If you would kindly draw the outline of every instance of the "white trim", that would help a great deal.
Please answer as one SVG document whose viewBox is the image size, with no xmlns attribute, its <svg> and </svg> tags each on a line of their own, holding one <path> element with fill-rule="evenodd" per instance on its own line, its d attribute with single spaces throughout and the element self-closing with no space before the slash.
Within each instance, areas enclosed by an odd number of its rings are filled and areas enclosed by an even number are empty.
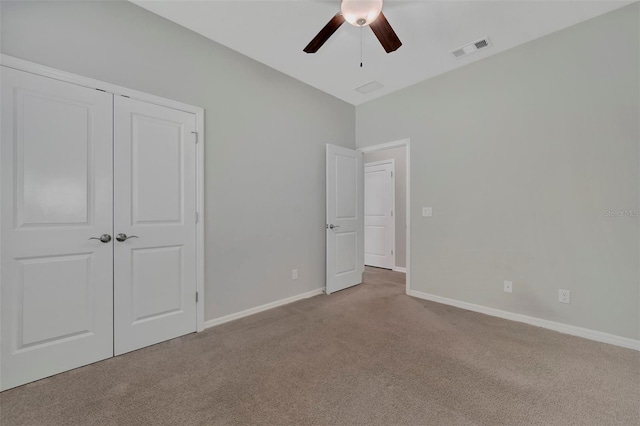
<svg viewBox="0 0 640 426">
<path fill-rule="evenodd" d="M 208 328 L 258 313 L 301 300 L 322 294 L 325 292 L 325 288 L 323 287 L 294 296 L 272 302 L 252 308 L 246 310 L 221 317 L 209 320 L 204 323 L 204 328 Z"/>
<path fill-rule="evenodd" d="M 363 154 L 375 151 L 405 146 L 406 162 L 406 215 L 406 265 L 405 269 L 406 277 L 406 294 L 411 295 L 411 271 L 410 266 L 411 262 L 410 249 L 411 245 L 410 243 L 411 227 L 410 216 L 411 206 L 410 197 L 411 193 L 410 188 L 410 138 L 408 138 L 386 143 L 358 148 L 358 151 L 362 152 Z"/>
<path fill-rule="evenodd" d="M 509 320 L 524 323 L 591 340 L 640 351 L 640 340 L 632 339 L 603 332 L 570 325 L 520 314 L 510 312 L 434 295 L 418 291 L 411 291 L 410 296 L 439 303 L 456 307 L 463 309 Z"/>
<path fill-rule="evenodd" d="M 393 271 L 404 273 L 406 274 L 407 273 L 407 269 L 404 267 L 395 266 L 393 269 Z"/>
<path fill-rule="evenodd" d="M 93 89 L 99 89 L 112 94 L 124 96 L 149 103 L 195 114 L 196 118 L 196 127 L 198 134 L 198 143 L 196 147 L 197 210 L 199 214 L 199 218 L 196 228 L 196 245 L 197 254 L 196 289 L 199 294 L 199 300 L 196 307 L 196 330 L 201 332 L 204 328 L 204 213 L 204 142 L 205 138 L 204 129 L 204 109 L 199 107 L 112 84 L 49 67 L 4 54 L 0 54 L 0 65 L 33 74 Z"/>
<path fill-rule="evenodd" d="M 411 174 L 410 161 L 410 140 L 406 138 L 406 163 L 405 167 L 406 173 L 406 233 L 405 237 L 406 239 L 406 252 L 405 256 L 406 272 L 406 292 L 408 295 L 411 291 L 411 271 L 410 267 L 411 261 L 410 251 L 411 243 L 410 245 L 411 237 L 411 223 L 410 219 L 411 205 L 411 197 L 410 178 Z"/>
<path fill-rule="evenodd" d="M 205 138 L 204 109 L 200 108 L 200 112 L 196 112 L 196 128 L 198 140 L 196 147 L 196 157 L 197 201 L 198 221 L 196 225 L 197 240 L 196 245 L 197 256 L 196 261 L 196 267 L 197 291 L 199 295 L 199 299 L 196 307 L 197 313 L 196 331 L 201 333 L 205 328 L 205 277 L 204 273 L 205 269 L 205 231 L 204 227 L 205 211 L 205 205 L 204 201 L 205 197 L 204 185 L 205 179 L 205 157 L 204 142 Z"/>
<path fill-rule="evenodd" d="M 392 158 L 389 159 L 388 159 L 377 161 L 364 163 L 364 167 L 371 166 L 376 166 L 386 164 L 394 164 L 395 162 L 396 161 Z"/>
<path fill-rule="evenodd" d="M 358 148 L 358 150 L 364 153 L 367 153 L 375 151 L 393 148 L 405 146 L 409 146 L 408 145 L 411 140 L 408 138 L 386 143 Z"/>
<path fill-rule="evenodd" d="M 123 95 L 135 99 L 150 103 L 197 114 L 202 108 L 146 93 L 90 78 L 42 65 L 4 54 L 0 54 L 0 65 L 65 82 L 89 88 L 102 90 L 117 95 Z"/>
</svg>

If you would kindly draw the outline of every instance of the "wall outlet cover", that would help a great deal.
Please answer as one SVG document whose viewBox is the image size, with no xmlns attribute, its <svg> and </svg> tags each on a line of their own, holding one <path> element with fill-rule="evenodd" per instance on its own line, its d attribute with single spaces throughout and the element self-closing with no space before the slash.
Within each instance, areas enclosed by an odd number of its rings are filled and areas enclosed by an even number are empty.
<svg viewBox="0 0 640 426">
<path fill-rule="evenodd" d="M 425 217 L 432 217 L 432 207 L 423 207 L 422 212 L 422 216 Z"/>
<path fill-rule="evenodd" d="M 504 281 L 504 292 L 508 292 L 511 293 L 512 291 L 513 285 L 512 281 Z"/>
<path fill-rule="evenodd" d="M 570 290 L 559 289 L 559 302 L 568 304 L 571 303 L 570 300 Z"/>
</svg>

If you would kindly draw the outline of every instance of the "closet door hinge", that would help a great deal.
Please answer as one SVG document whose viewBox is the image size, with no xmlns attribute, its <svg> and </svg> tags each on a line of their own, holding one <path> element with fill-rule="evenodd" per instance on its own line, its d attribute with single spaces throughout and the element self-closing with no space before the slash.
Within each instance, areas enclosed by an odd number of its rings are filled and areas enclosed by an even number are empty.
<svg viewBox="0 0 640 426">
<path fill-rule="evenodd" d="M 197 291 L 195 294 L 195 302 L 198 303 L 199 298 L 199 294 Z"/>
<path fill-rule="evenodd" d="M 195 215 L 195 223 L 198 223 L 199 221 L 199 214 L 196 210 Z"/>
<path fill-rule="evenodd" d="M 198 144 L 199 142 L 199 136 L 198 132 L 192 131 L 191 133 L 195 135 L 195 143 Z"/>
<path fill-rule="evenodd" d="M 393 171 L 391 171 L 391 177 L 393 177 Z"/>
</svg>

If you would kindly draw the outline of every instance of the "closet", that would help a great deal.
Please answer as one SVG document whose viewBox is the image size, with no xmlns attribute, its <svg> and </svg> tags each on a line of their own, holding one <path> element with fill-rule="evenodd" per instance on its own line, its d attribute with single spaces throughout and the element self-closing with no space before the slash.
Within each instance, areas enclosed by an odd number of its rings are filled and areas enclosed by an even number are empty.
<svg viewBox="0 0 640 426">
<path fill-rule="evenodd" d="M 1 73 L 2 102 L 0 163 L 1 311 L 0 386 L 2 390 L 196 331 L 197 190 L 196 161 L 196 114 L 46 77 L 2 66 Z"/>
</svg>

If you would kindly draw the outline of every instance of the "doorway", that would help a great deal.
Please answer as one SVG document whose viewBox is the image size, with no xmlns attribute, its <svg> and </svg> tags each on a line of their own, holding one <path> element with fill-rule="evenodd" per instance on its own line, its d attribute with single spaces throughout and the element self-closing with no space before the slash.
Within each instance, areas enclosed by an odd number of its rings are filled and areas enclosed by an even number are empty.
<svg viewBox="0 0 640 426">
<path fill-rule="evenodd" d="M 372 191 L 371 186 L 367 190 L 366 167 L 365 171 L 365 243 L 365 264 L 372 266 L 381 267 L 406 274 L 406 294 L 410 293 L 410 139 L 404 139 L 387 143 L 360 148 L 359 151 L 363 153 L 363 164 L 372 163 L 374 165 L 393 164 L 393 208 L 386 219 L 387 223 L 391 222 L 388 218 L 393 217 L 393 230 L 393 238 L 390 242 L 386 243 L 387 251 L 393 250 L 393 264 L 387 263 L 382 266 L 373 262 L 376 258 L 366 255 L 367 251 L 375 251 L 380 252 L 382 245 L 380 240 L 384 237 L 389 241 L 390 232 L 384 232 L 379 224 L 374 224 L 367 213 L 376 213 L 378 222 L 382 220 L 378 207 L 382 205 L 385 195 L 378 193 L 373 203 L 370 198 L 367 209 L 367 196 L 378 191 Z M 378 182 L 376 186 L 383 189 L 384 185 Z M 378 173 L 378 180 L 382 179 L 382 173 Z M 389 177 L 391 177 L 391 170 L 387 170 Z M 370 184 L 376 179 L 369 179 Z M 371 227 L 366 226 L 371 223 Z M 389 262 L 386 258 L 384 262 Z"/>
</svg>

